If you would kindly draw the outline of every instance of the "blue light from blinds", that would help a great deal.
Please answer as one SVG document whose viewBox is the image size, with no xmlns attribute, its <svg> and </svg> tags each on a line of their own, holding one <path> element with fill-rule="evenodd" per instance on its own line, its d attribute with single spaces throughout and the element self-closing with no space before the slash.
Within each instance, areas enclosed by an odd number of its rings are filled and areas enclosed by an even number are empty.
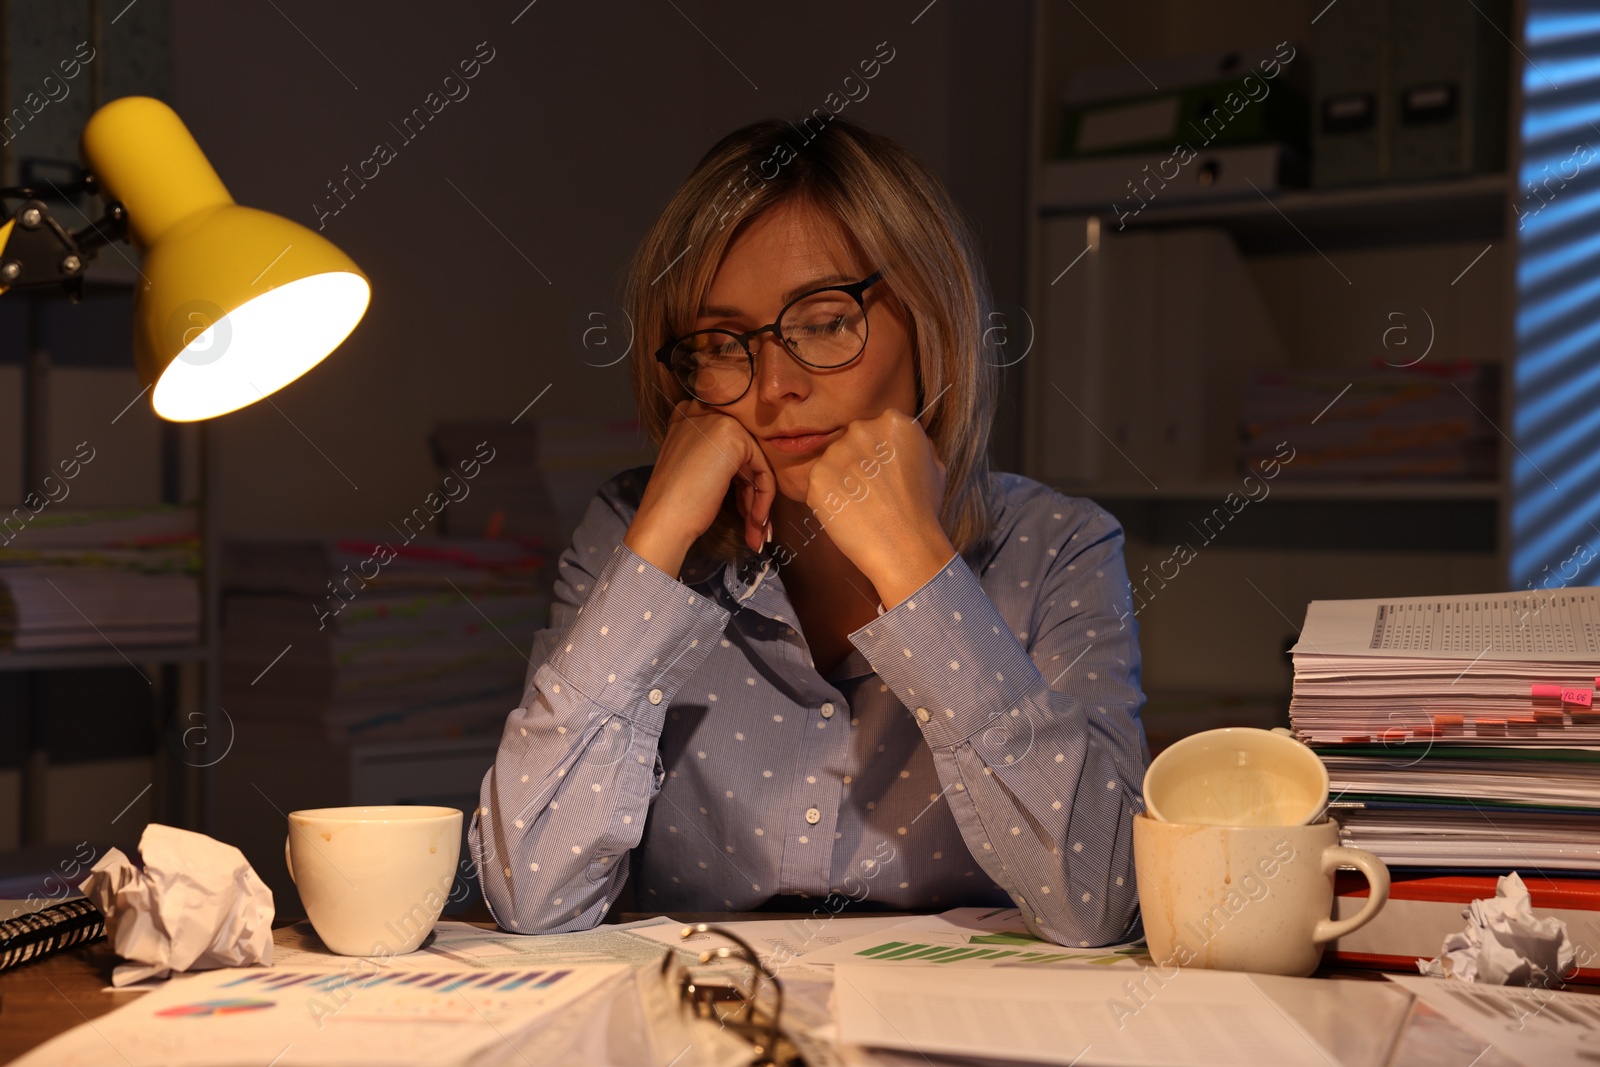
<svg viewBox="0 0 1600 1067">
<path fill-rule="evenodd" d="M 1600 16 L 1591 0 L 1530 0 L 1523 44 L 1524 108 L 1520 131 L 1523 164 L 1519 170 L 1515 401 L 1512 430 L 1511 581 L 1515 589 L 1600 584 L 1600 324 Z"/>
</svg>

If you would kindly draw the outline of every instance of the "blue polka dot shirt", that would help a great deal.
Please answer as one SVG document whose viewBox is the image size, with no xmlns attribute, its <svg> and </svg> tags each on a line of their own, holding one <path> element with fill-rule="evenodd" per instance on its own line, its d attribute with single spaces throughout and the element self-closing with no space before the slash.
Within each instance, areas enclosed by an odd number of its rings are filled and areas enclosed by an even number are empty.
<svg viewBox="0 0 1600 1067">
<path fill-rule="evenodd" d="M 559 561 L 551 624 L 534 638 L 523 703 L 511 712 L 468 831 L 488 907 L 503 929 L 531 933 L 585 930 L 599 924 L 632 870 L 640 907 L 659 911 L 751 910 L 780 893 L 877 903 L 906 911 L 992 904 L 1018 907 L 1034 933 L 1066 945 L 1106 945 L 1140 934 L 1130 831 L 1149 754 L 1141 722 L 1140 661 L 1120 526 L 1103 508 L 1014 473 L 991 474 L 998 521 L 988 543 L 952 558 L 914 594 L 849 635 L 854 650 L 825 678 L 814 666 L 770 545 L 750 567 L 688 565 L 679 577 L 666 574 L 622 543 L 652 467 L 623 471 L 600 488 Z"/>
</svg>

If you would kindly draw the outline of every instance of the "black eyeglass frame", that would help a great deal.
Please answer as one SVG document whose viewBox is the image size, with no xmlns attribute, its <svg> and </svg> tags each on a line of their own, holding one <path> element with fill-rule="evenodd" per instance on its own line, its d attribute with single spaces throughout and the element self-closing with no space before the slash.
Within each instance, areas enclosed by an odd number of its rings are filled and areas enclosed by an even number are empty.
<svg viewBox="0 0 1600 1067">
<path fill-rule="evenodd" d="M 736 948 L 721 947 L 700 952 L 697 959 L 703 964 L 716 959 L 735 959 L 751 968 L 751 982 L 747 991 L 735 985 L 713 984 L 696 980 L 688 970 L 678 965 L 671 948 L 664 955 L 658 972 L 678 997 L 680 1008 L 702 1020 L 717 1021 L 753 1046 L 752 1067 L 807 1067 L 807 1059 L 783 1026 L 783 988 L 777 976 L 763 964 L 758 953 L 742 938 L 721 926 L 702 923 L 682 927 L 680 937 L 687 938 L 697 933 L 711 933 L 733 942 Z M 769 1012 L 758 1007 L 763 980 L 774 991 L 775 1001 Z"/>
<path fill-rule="evenodd" d="M 738 341 L 746 354 L 750 372 L 745 389 L 733 399 L 717 403 L 696 399 L 710 406 L 725 406 L 738 402 L 748 391 L 755 378 L 755 354 L 750 342 L 763 333 L 773 332 L 785 353 L 803 365 L 821 370 L 831 370 L 846 366 L 860 358 L 866 347 L 867 336 L 863 337 L 862 348 L 850 359 L 838 364 L 824 366 L 810 363 L 798 355 L 783 338 L 778 328 L 785 314 L 795 305 L 820 293 L 838 291 L 850 295 L 857 303 L 865 320 L 865 290 L 883 279 L 882 269 L 857 282 L 842 286 L 825 286 L 800 294 L 783 306 L 773 322 L 743 333 L 716 328 L 691 332 L 668 341 L 655 352 L 656 359 L 671 371 L 671 352 L 686 339 L 703 334 L 718 334 Z M 866 332 L 870 337 L 870 320 Z M 683 385 L 675 373 L 673 378 Z M 684 389 L 694 396 L 685 384 Z"/>
</svg>

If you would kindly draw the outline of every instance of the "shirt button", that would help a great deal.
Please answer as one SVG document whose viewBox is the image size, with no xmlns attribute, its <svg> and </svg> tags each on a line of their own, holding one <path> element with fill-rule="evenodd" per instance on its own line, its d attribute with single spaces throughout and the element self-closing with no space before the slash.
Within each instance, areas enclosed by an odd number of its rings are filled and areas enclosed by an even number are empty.
<svg viewBox="0 0 1600 1067">
<path fill-rule="evenodd" d="M 804 816 L 807 823 L 813 825 L 817 824 L 820 820 L 821 816 L 820 810 L 815 807 L 807 808 Z"/>
<path fill-rule="evenodd" d="M 823 718 L 831 718 L 834 714 L 834 705 L 830 702 L 826 702 L 821 705 L 820 711 Z"/>
<path fill-rule="evenodd" d="M 653 688 L 648 695 L 649 702 L 653 705 L 659 705 L 663 698 L 663 692 L 658 688 Z"/>
<path fill-rule="evenodd" d="M 929 711 L 924 707 L 919 707 L 916 711 L 917 716 L 920 721 L 925 723 L 929 721 Z"/>
</svg>

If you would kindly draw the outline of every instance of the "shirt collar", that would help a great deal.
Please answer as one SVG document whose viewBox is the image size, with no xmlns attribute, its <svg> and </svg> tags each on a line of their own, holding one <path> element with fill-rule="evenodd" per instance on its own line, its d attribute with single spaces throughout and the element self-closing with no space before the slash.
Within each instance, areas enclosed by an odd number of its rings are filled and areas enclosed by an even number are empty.
<svg viewBox="0 0 1600 1067">
<path fill-rule="evenodd" d="M 779 566 L 769 551 L 756 556 L 747 556 L 737 565 L 726 560 L 710 562 L 701 559 L 690 563 L 683 575 L 684 583 L 709 595 L 719 586 L 727 593 L 727 607 L 753 610 L 769 619 L 799 628 L 798 621 L 783 585 Z M 874 670 L 859 650 L 852 649 L 827 680 L 832 683 L 870 674 Z M 990 488 L 996 534 L 1005 528 L 1001 520 L 1011 506 L 1000 478 L 991 473 Z M 978 545 L 962 557 L 977 574 L 998 550 L 998 543 Z"/>
<path fill-rule="evenodd" d="M 685 573 L 685 583 L 710 595 L 719 586 L 726 594 L 725 606 L 736 610 L 752 610 L 778 624 L 800 629 L 793 607 L 784 588 L 779 565 L 768 553 L 760 556 L 748 557 L 739 565 L 727 561 L 693 565 Z M 853 648 L 825 680 L 834 685 L 874 673 L 874 668 L 859 650 Z"/>
</svg>

